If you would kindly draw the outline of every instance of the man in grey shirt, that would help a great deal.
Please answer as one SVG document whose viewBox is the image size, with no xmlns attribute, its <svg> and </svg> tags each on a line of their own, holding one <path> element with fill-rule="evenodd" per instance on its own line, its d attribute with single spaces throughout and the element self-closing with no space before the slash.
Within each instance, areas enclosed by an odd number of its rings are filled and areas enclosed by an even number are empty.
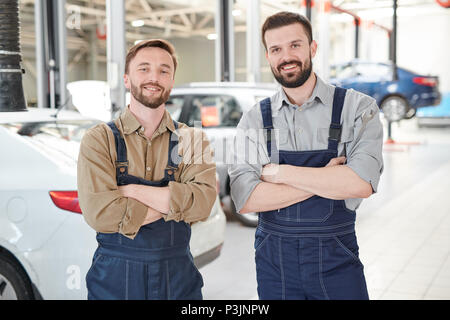
<svg viewBox="0 0 450 320">
<path fill-rule="evenodd" d="M 232 198 L 239 213 L 259 212 L 259 222 L 255 237 L 255 259 L 257 271 L 258 291 L 260 299 L 368 299 L 362 264 L 358 257 L 358 248 L 354 230 L 355 212 L 362 200 L 375 192 L 383 169 L 382 152 L 383 129 L 379 117 L 379 110 L 374 99 L 356 91 L 336 88 L 323 82 L 312 70 L 312 58 L 316 55 L 317 45 L 313 38 L 310 22 L 303 16 L 287 12 L 281 12 L 267 18 L 262 29 L 262 36 L 268 60 L 275 78 L 282 86 L 275 95 L 259 103 L 243 116 L 239 124 L 236 138 L 234 163 L 229 167 Z"/>
</svg>

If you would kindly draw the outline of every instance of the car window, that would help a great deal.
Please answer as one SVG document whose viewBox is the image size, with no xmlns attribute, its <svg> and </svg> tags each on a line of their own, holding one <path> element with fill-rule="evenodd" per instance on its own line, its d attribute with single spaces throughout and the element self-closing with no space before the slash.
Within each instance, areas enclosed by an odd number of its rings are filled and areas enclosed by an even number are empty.
<svg viewBox="0 0 450 320">
<path fill-rule="evenodd" d="M 181 96 L 172 96 L 174 97 L 170 97 L 168 101 L 166 102 L 165 106 L 168 111 L 173 119 L 177 121 L 179 120 L 182 110 L 183 105 L 184 103 L 185 97 Z"/>
<path fill-rule="evenodd" d="M 192 109 L 187 122 L 188 126 L 194 126 L 196 121 L 201 122 L 203 127 L 236 127 L 242 115 L 242 111 L 236 100 L 233 97 L 224 95 L 212 95 L 210 96 L 193 97 L 192 102 Z"/>
<path fill-rule="evenodd" d="M 390 70 L 389 66 L 377 64 L 359 64 L 355 66 L 355 71 L 358 76 L 369 77 L 385 77 L 389 75 L 390 74 Z"/>
</svg>

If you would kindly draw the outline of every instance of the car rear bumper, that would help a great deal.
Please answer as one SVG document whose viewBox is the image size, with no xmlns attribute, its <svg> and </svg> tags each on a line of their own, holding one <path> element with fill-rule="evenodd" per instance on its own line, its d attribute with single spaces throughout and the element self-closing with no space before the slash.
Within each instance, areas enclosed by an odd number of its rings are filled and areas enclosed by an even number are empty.
<svg viewBox="0 0 450 320">
<path fill-rule="evenodd" d="M 423 93 L 415 95 L 411 101 L 410 102 L 411 107 L 416 108 L 414 109 L 425 107 L 430 107 L 438 105 L 441 103 L 442 96 L 440 92 L 439 92 L 433 91 L 435 92 L 427 93 Z"/>
</svg>

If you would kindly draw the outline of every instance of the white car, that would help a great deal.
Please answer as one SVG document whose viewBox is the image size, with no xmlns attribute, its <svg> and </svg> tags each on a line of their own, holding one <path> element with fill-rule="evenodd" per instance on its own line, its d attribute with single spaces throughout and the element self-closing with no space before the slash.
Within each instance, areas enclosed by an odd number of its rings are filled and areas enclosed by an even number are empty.
<svg viewBox="0 0 450 320">
<path fill-rule="evenodd" d="M 79 142 L 84 132 L 98 121 L 86 118 L 77 112 L 62 110 L 55 118 L 55 110 L 45 109 L 31 110 L 27 112 L 0 112 L 0 146 L 2 150 L 0 160 L 0 299 L 87 299 L 85 276 L 91 264 L 91 260 L 97 245 L 95 237 L 96 233 L 85 223 L 78 205 L 76 170 Z M 209 217 L 206 221 L 193 224 L 190 247 L 198 268 L 213 260 L 219 255 L 224 239 L 226 220 L 218 197 Z"/>
<path fill-rule="evenodd" d="M 262 83 L 258 84 L 238 82 L 207 82 L 203 83 L 191 83 L 174 88 L 171 92 L 170 98 L 166 105 L 173 118 L 190 126 L 201 126 L 207 135 L 214 149 L 214 154 L 220 185 L 220 197 L 227 211 L 246 226 L 256 227 L 258 220 L 258 215 L 254 213 L 241 214 L 237 213 L 233 202 L 230 196 L 230 181 L 227 170 L 230 163 L 233 146 L 233 139 L 236 135 L 236 127 L 243 113 L 247 112 L 259 101 L 276 93 L 278 85 L 273 83 Z"/>
</svg>

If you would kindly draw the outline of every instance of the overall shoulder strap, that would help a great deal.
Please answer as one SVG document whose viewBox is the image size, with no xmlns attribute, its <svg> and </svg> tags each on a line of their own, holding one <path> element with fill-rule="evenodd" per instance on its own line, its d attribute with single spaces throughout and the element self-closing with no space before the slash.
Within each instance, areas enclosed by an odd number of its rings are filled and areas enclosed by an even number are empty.
<svg viewBox="0 0 450 320">
<path fill-rule="evenodd" d="M 346 91 L 347 90 L 343 88 L 337 87 L 335 89 L 333 101 L 332 116 L 329 132 L 328 145 L 328 149 L 337 151 L 338 145 L 340 141 L 342 128 L 341 123 L 341 116 L 345 99 Z"/>
<path fill-rule="evenodd" d="M 179 140 L 178 135 L 179 134 L 170 132 L 169 138 L 168 159 L 167 165 L 165 171 L 165 177 L 172 181 L 174 180 L 174 171 L 179 168 L 178 167 L 179 163 L 181 162 L 181 158 L 178 154 L 178 144 Z M 174 120 L 173 119 L 173 123 L 175 127 L 175 130 L 178 130 L 179 125 L 177 124 L 179 123 Z"/>
<path fill-rule="evenodd" d="M 265 99 L 260 102 L 260 107 L 263 121 L 263 125 L 264 129 L 266 132 L 266 141 L 269 158 L 271 157 L 272 149 L 272 129 L 274 129 L 272 119 L 271 103 L 270 98 L 270 97 Z"/>
<path fill-rule="evenodd" d="M 111 121 L 106 124 L 109 126 L 113 133 L 115 140 L 116 154 L 117 152 L 116 167 L 117 175 L 122 174 L 127 174 L 128 170 L 127 151 L 125 142 L 123 138 L 114 121 Z"/>
</svg>

